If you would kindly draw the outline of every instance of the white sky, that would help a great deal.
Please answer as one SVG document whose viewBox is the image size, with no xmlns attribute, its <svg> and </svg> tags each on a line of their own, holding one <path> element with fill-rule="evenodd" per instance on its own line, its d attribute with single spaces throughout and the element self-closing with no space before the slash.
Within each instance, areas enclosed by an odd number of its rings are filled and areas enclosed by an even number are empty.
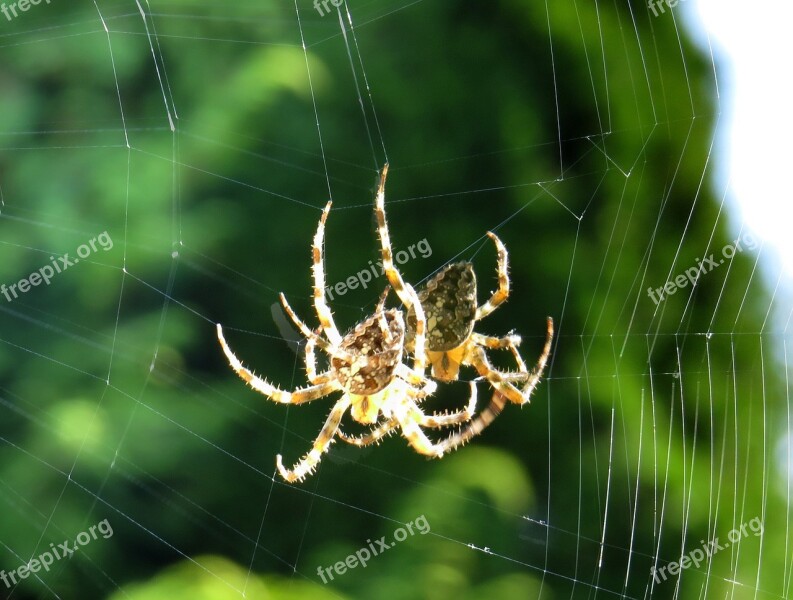
<svg viewBox="0 0 793 600">
<path fill-rule="evenodd" d="M 785 0 L 698 0 L 679 5 L 685 10 L 689 25 L 705 29 L 696 33 L 702 37 L 709 35 L 717 65 L 721 67 L 719 83 L 722 113 L 722 146 L 716 150 L 715 158 L 720 180 L 717 188 L 723 190 L 729 178 L 731 199 L 737 204 L 747 224 L 766 244 L 764 251 L 775 249 L 787 272 L 793 280 L 793 195 L 791 180 L 793 172 L 793 2 Z"/>
</svg>

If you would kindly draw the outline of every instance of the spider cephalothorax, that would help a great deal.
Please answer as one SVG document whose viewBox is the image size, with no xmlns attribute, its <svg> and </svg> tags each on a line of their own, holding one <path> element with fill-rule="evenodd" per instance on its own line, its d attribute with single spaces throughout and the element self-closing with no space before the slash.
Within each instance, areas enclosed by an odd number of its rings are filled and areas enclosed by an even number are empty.
<svg viewBox="0 0 793 600">
<path fill-rule="evenodd" d="M 382 313 L 373 315 L 358 325 L 342 339 L 340 349 L 349 354 L 349 357 L 343 355 L 332 359 L 331 364 L 341 385 L 348 391 L 355 394 L 371 394 L 381 391 L 393 377 L 395 369 L 401 361 L 403 350 L 404 326 L 401 314 L 393 308 Z M 383 328 L 383 321 L 387 327 Z"/>
<path fill-rule="evenodd" d="M 352 399 L 351 416 L 360 423 L 367 424 L 376 422 L 384 400 L 382 393 L 394 379 L 403 355 L 405 329 L 402 314 L 394 308 L 371 316 L 359 324 L 341 340 L 340 350 L 348 355 L 333 356 L 330 362 L 331 368 L 335 378 Z"/>
</svg>

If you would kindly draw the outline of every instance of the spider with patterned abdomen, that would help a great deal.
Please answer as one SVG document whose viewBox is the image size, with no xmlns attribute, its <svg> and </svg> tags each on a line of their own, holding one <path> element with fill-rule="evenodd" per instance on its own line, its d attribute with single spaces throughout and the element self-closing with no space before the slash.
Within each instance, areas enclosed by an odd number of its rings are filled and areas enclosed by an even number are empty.
<svg viewBox="0 0 793 600">
<path fill-rule="evenodd" d="M 474 331 L 477 322 L 489 315 L 509 297 L 507 250 L 495 234 L 487 232 L 497 248 L 499 288 L 484 305 L 478 307 L 476 278 L 472 263 L 464 261 L 448 265 L 417 291 L 427 322 L 426 353 L 432 369 L 432 376 L 439 381 L 454 381 L 458 379 L 461 366 L 472 366 L 495 390 L 490 404 L 458 433 L 451 436 L 446 442 L 451 448 L 461 444 L 478 434 L 497 417 L 508 401 L 520 405 L 527 404 L 540 379 L 550 354 L 554 331 L 552 318 L 547 316 L 545 344 L 535 367 L 530 372 L 518 351 L 521 337 L 512 333 L 502 337 L 487 336 Z M 493 368 L 484 349 L 506 349 L 510 351 L 517 365 L 517 371 L 506 372 Z M 412 349 L 415 314 L 408 312 L 407 348 Z M 522 384 L 521 390 L 515 384 Z"/>
<path fill-rule="evenodd" d="M 488 232 L 496 247 L 498 258 L 498 273 L 499 287 L 485 304 L 478 306 L 476 274 L 470 261 L 462 261 L 448 265 L 430 279 L 418 292 L 419 298 L 426 318 L 426 337 L 425 350 L 432 369 L 432 376 L 442 382 L 458 380 L 460 367 L 464 365 L 473 366 L 495 389 L 515 403 L 522 404 L 528 401 L 532 390 L 519 391 L 511 382 L 525 381 L 530 386 L 533 379 L 517 349 L 521 342 L 520 336 L 511 333 L 503 337 L 485 336 L 474 331 L 477 322 L 492 314 L 509 296 L 508 260 L 506 248 L 494 233 Z M 495 369 L 490 363 L 485 352 L 484 348 L 495 349 L 507 349 L 513 354 L 518 368 L 516 372 L 506 373 Z M 547 327 L 546 343 L 535 370 L 538 375 L 543 371 L 549 355 L 553 334 L 553 321 L 549 316 L 546 321 Z M 416 314 L 411 311 L 407 315 L 408 331 L 407 348 L 412 351 L 416 322 Z"/>
<path fill-rule="evenodd" d="M 322 213 L 312 247 L 313 261 L 313 301 L 320 326 L 317 332 L 311 331 L 292 309 L 282 294 L 281 300 L 287 313 L 306 338 L 305 361 L 310 386 L 290 392 L 282 390 L 251 372 L 233 353 L 225 340 L 221 325 L 217 324 L 217 335 L 222 348 L 233 370 L 256 391 L 279 403 L 301 404 L 322 398 L 338 391 L 343 393 L 333 407 L 311 449 L 292 469 L 284 468 L 281 456 L 277 455 L 277 468 L 282 477 L 289 482 L 302 480 L 315 469 L 337 434 L 342 417 L 349 408 L 353 419 L 362 424 L 376 423 L 381 413 L 390 425 L 389 431 L 398 428 L 414 450 L 427 456 L 441 456 L 444 448 L 432 443 L 421 427 L 445 427 L 469 421 L 473 415 L 476 396 L 473 384 L 468 406 L 465 410 L 450 414 L 427 415 L 416 404 L 435 390 L 436 384 L 425 376 L 424 338 L 424 316 L 418 297 L 412 287 L 403 283 L 398 272 L 394 280 L 401 282 L 398 292 L 404 303 L 413 309 L 415 314 L 414 357 L 412 366 L 403 363 L 405 336 L 404 314 L 398 309 L 385 309 L 386 288 L 374 313 L 343 336 L 339 333 L 324 295 L 325 281 L 323 246 L 325 225 L 331 206 L 330 201 Z M 315 352 L 316 345 L 329 356 L 329 368 L 324 372 L 317 374 Z"/>
</svg>

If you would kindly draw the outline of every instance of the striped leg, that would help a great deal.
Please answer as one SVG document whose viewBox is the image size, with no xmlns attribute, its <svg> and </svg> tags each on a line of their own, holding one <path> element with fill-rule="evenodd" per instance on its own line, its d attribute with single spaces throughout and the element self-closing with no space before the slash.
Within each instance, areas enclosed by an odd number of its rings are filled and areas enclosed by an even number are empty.
<svg viewBox="0 0 793 600">
<path fill-rule="evenodd" d="M 419 391 L 414 396 L 418 398 L 430 395 L 437 389 L 437 384 L 409 367 L 403 363 L 399 363 L 396 367 L 395 371 L 395 375 L 406 381 L 413 386 L 419 387 Z"/>
<path fill-rule="evenodd" d="M 471 421 L 476 410 L 477 396 L 477 390 L 475 382 L 470 382 L 470 393 L 468 405 L 463 411 L 443 414 L 439 413 L 435 413 L 428 415 L 422 413 L 422 419 L 419 424 L 424 427 L 435 428 L 440 428 L 447 427 Z"/>
<path fill-rule="evenodd" d="M 361 447 L 373 444 L 378 442 L 384 437 L 391 434 L 399 424 L 395 417 L 382 423 L 368 433 L 360 436 L 349 436 L 339 429 L 337 435 L 340 439 L 349 444 Z"/>
<path fill-rule="evenodd" d="M 484 410 L 465 427 L 458 432 L 449 436 L 439 444 L 442 451 L 447 452 L 453 450 L 469 441 L 469 440 L 482 432 L 487 426 L 493 422 L 503 409 L 506 404 L 506 399 L 500 392 L 495 391 L 490 403 Z"/>
<path fill-rule="evenodd" d="M 312 338 L 315 334 L 297 315 L 296 313 L 289 304 L 284 294 L 279 292 L 279 298 L 284 309 L 284 310 L 292 321 L 295 324 L 306 339 Z"/>
<path fill-rule="evenodd" d="M 416 416 L 420 417 L 419 424 L 425 427 L 442 428 L 470 421 L 476 409 L 476 385 L 471 381 L 471 393 L 468 405 L 464 411 L 447 414 L 435 413 L 428 415 L 424 414 L 419 410 Z M 390 435 L 399 424 L 398 418 L 392 418 L 377 426 L 368 433 L 360 436 L 349 436 L 339 429 L 337 433 L 338 437 L 346 443 L 361 447 L 379 442 L 383 437 Z"/>
<path fill-rule="evenodd" d="M 497 270 L 499 285 L 497 290 L 486 303 L 477 309 L 475 320 L 479 320 L 485 317 L 491 313 L 501 304 L 507 300 L 510 291 L 509 287 L 508 268 L 508 256 L 506 248 L 499 238 L 492 232 L 486 233 L 494 242 L 496 246 L 498 257 Z"/>
<path fill-rule="evenodd" d="M 406 283 L 394 265 L 390 237 L 386 220 L 385 210 L 384 189 L 389 166 L 386 162 L 381 172 L 380 181 L 375 202 L 375 211 L 381 245 L 384 271 L 391 286 L 397 294 L 404 305 L 409 309 L 413 309 L 417 320 L 413 351 L 414 357 L 414 369 L 422 374 L 426 366 L 425 341 L 426 321 L 423 309 L 416 293 L 410 284 Z"/>
<path fill-rule="evenodd" d="M 259 378 L 243 365 L 232 352 L 224 338 L 221 325 L 217 323 L 217 335 L 225 355 L 234 371 L 255 390 L 261 393 L 276 402 L 290 404 L 300 404 L 321 398 L 339 389 L 337 385 L 329 381 L 290 392 L 283 391 L 263 379 Z"/>
<path fill-rule="evenodd" d="M 522 340 L 520 336 L 515 334 L 510 334 L 503 337 L 487 336 L 473 332 L 472 336 L 478 345 L 481 345 L 491 349 L 501 349 L 513 347 L 517 347 L 521 344 Z"/>
<path fill-rule="evenodd" d="M 390 285 L 386 285 L 378 300 L 377 307 L 376 305 L 375 313 L 379 313 L 385 311 L 385 305 L 388 296 L 391 290 Z"/>
<path fill-rule="evenodd" d="M 299 318 L 286 299 L 285 294 L 281 293 L 279 295 L 284 310 L 303 335 L 308 340 L 313 340 L 321 348 L 330 354 L 339 358 L 352 362 L 356 357 L 334 346 L 323 338 L 316 332 L 311 331 L 305 323 Z"/>
<path fill-rule="evenodd" d="M 450 436 L 440 444 L 444 452 L 450 451 L 463 444 L 482 432 L 500 414 L 507 402 L 506 396 L 496 390 L 489 405 L 474 419 L 465 427 L 457 433 Z M 536 386 L 539 382 L 550 354 L 552 340 L 554 331 L 552 317 L 547 318 L 547 337 L 543 351 L 533 372 L 529 376 L 529 380 L 522 391 L 523 397 L 527 403 Z"/>
<path fill-rule="evenodd" d="M 504 395 L 512 402 L 518 404 L 522 404 L 528 401 L 517 388 L 513 385 L 497 370 L 491 365 L 483 349 L 477 346 L 472 346 L 470 360 L 470 364 L 475 367 L 478 373 L 487 380 L 496 391 Z"/>
<path fill-rule="evenodd" d="M 522 391 L 524 398 L 528 401 L 530 396 L 539 382 L 547 363 L 551 350 L 554 333 L 554 326 L 553 319 L 549 316 L 547 319 L 547 328 L 546 341 L 542 352 L 535 367 Z"/>
<path fill-rule="evenodd" d="M 346 393 L 336 404 L 329 415 L 320 433 L 316 439 L 309 453 L 305 456 L 290 470 L 286 469 L 283 465 L 282 455 L 278 454 L 276 460 L 278 471 L 285 480 L 291 483 L 302 480 L 308 475 L 312 473 L 321 459 L 323 453 L 327 451 L 337 431 L 344 412 L 348 409 L 352 401 Z"/>
<path fill-rule="evenodd" d="M 305 362 L 308 381 L 312 384 L 315 385 L 323 384 L 332 380 L 333 378 L 332 374 L 329 372 L 322 373 L 321 375 L 317 375 L 316 369 L 315 346 L 316 343 L 314 338 L 309 338 L 306 343 L 305 350 Z"/>
<path fill-rule="evenodd" d="M 470 421 L 476 409 L 476 385 L 471 381 L 471 393 L 468 405 L 464 411 L 444 414 L 436 413 L 426 415 L 419 410 L 416 415 L 420 426 L 435 428 L 442 428 Z M 382 423 L 368 433 L 360 436 L 349 436 L 339 429 L 337 436 L 347 443 L 358 446 L 364 446 L 379 442 L 384 437 L 391 434 L 400 423 L 396 417 Z"/>
<path fill-rule="evenodd" d="M 442 458 L 444 450 L 441 446 L 433 443 L 425 434 L 420 425 L 425 416 L 415 404 L 413 401 L 406 401 L 406 406 L 400 407 L 395 416 L 402 430 L 402 434 L 407 440 L 410 445 L 417 453 L 436 458 Z"/>
<path fill-rule="evenodd" d="M 426 319 L 424 311 L 419 299 L 413 287 L 409 284 L 405 283 L 405 294 L 411 298 L 409 305 L 407 304 L 408 309 L 413 308 L 416 319 L 415 333 L 412 350 L 414 359 L 413 364 L 413 369 L 418 372 L 423 374 L 425 372 L 427 363 L 426 350 Z"/>
<path fill-rule="evenodd" d="M 325 224 L 332 204 L 330 200 L 324 209 L 313 240 L 312 253 L 313 263 L 312 268 L 314 284 L 313 290 L 314 304 L 318 318 L 329 341 L 335 346 L 339 346 L 342 338 L 335 325 L 331 311 L 325 300 L 325 281 L 323 249 Z"/>
<path fill-rule="evenodd" d="M 517 365 L 517 372 L 512 372 L 498 371 L 503 381 L 518 382 L 526 382 L 530 375 L 525 363 L 517 349 L 521 342 L 521 337 L 518 335 L 511 334 L 501 338 L 497 337 L 483 335 L 473 332 L 472 337 L 475 344 L 486 347 L 490 349 L 507 349 L 512 353 Z"/>
<path fill-rule="evenodd" d="M 393 344 L 394 339 L 387 321 L 385 317 L 385 304 L 391 289 L 387 284 L 379 299 L 376 307 L 375 314 L 379 316 L 379 322 L 380 328 L 383 333 L 384 339 L 386 344 Z"/>
<path fill-rule="evenodd" d="M 310 329 L 300 318 L 288 302 L 284 294 L 280 292 L 279 296 L 283 309 L 305 338 L 309 340 L 314 340 L 322 349 L 336 357 L 350 362 L 354 361 L 356 357 L 334 346 L 319 335 L 319 331 L 315 332 Z M 386 320 L 382 315 L 386 298 L 390 289 L 388 286 L 381 296 L 377 306 L 376 314 L 381 314 L 380 325 L 388 344 L 392 341 L 392 336 Z"/>
</svg>

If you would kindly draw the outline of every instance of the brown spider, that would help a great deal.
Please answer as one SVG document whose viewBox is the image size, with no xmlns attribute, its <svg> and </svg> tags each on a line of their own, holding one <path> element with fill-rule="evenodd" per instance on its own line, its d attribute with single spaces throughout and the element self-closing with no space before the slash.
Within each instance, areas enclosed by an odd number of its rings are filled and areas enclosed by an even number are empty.
<svg viewBox="0 0 793 600">
<path fill-rule="evenodd" d="M 301 480 L 313 471 L 333 441 L 344 413 L 350 408 L 353 419 L 363 424 L 375 424 L 381 412 L 392 428 L 400 427 L 402 434 L 417 452 L 431 456 L 442 456 L 443 449 L 428 438 L 420 427 L 445 427 L 471 420 L 475 398 L 473 391 L 467 410 L 451 414 L 425 415 L 416 403 L 435 390 L 436 384 L 425 377 L 424 334 L 425 321 L 421 305 L 413 288 L 404 282 L 392 264 L 386 268 L 393 272 L 388 277 L 397 283 L 400 299 L 415 312 L 414 358 L 412 368 L 403 363 L 405 328 L 403 313 L 396 309 L 385 310 L 384 305 L 388 290 L 383 294 L 375 312 L 343 337 L 339 332 L 324 296 L 325 283 L 323 245 L 325 223 L 331 207 L 330 201 L 323 211 L 313 242 L 313 299 L 320 326 L 316 334 L 300 320 L 281 294 L 281 300 L 287 313 L 307 339 L 305 354 L 307 373 L 311 386 L 287 392 L 258 377 L 243 365 L 232 352 L 224 338 L 221 325 L 217 324 L 217 335 L 222 348 L 233 370 L 255 390 L 279 403 L 300 404 L 324 397 L 336 391 L 344 393 L 332 409 L 311 450 L 290 470 L 284 468 L 281 455 L 277 455 L 277 467 L 282 477 L 289 482 Z M 317 345 L 329 355 L 329 369 L 317 375 L 314 351 Z"/>
<path fill-rule="evenodd" d="M 426 352 L 435 379 L 446 382 L 458 380 L 461 365 L 473 366 L 482 378 L 486 379 L 495 390 L 490 405 L 460 431 L 440 444 L 444 450 L 453 449 L 479 433 L 501 412 L 507 400 L 520 405 L 527 403 L 543 372 L 550 353 L 553 336 L 553 319 L 547 317 L 547 335 L 544 348 L 533 371 L 529 372 L 517 349 L 521 341 L 521 337 L 513 334 L 502 337 L 485 336 L 474 331 L 476 323 L 486 317 L 507 300 L 509 293 L 508 258 L 506 247 L 494 233 L 488 232 L 497 249 L 499 287 L 485 304 L 478 306 L 476 278 L 472 263 L 465 261 L 449 265 L 429 280 L 417 293 L 426 318 Z M 388 169 L 387 163 L 382 170 L 375 206 L 375 210 L 381 242 L 384 266 L 392 264 L 389 234 L 385 214 L 384 188 Z M 502 372 L 492 366 L 484 349 L 510 349 L 519 369 L 515 372 Z M 375 429 L 366 436 L 358 438 L 342 435 L 342 439 L 350 444 L 363 445 L 375 442 L 389 431 L 386 424 Z M 411 352 L 415 347 L 414 332 L 418 323 L 415 312 L 409 307 L 407 320 L 408 324 L 407 349 Z M 525 383 L 520 391 L 513 383 Z"/>
<path fill-rule="evenodd" d="M 464 365 L 473 366 L 495 389 L 514 403 L 523 404 L 527 402 L 547 362 L 553 336 L 553 320 L 548 316 L 546 342 L 534 373 L 529 373 L 517 349 L 521 342 L 520 336 L 511 333 L 501 338 L 479 334 L 474 331 L 476 323 L 486 317 L 507 300 L 509 294 L 508 261 L 506 248 L 494 233 L 488 232 L 496 247 L 498 258 L 498 271 L 499 288 L 483 306 L 477 306 L 477 283 L 473 265 L 466 260 L 448 265 L 428 281 L 418 292 L 419 298 L 425 314 L 427 331 L 425 349 L 435 379 L 446 382 L 458 380 L 460 367 Z M 513 355 L 518 367 L 517 372 L 505 373 L 492 367 L 483 348 L 496 349 L 508 349 Z M 416 321 L 415 313 L 409 310 L 407 318 L 408 327 L 407 348 L 412 351 Z M 527 382 L 521 392 L 510 382 Z"/>
<path fill-rule="evenodd" d="M 506 248 L 495 234 L 487 232 L 497 248 L 499 288 L 484 305 L 477 307 L 477 289 L 475 272 L 471 263 L 467 261 L 450 264 L 433 277 L 418 292 L 427 323 L 426 353 L 432 368 L 432 376 L 439 381 L 453 381 L 458 379 L 460 367 L 466 365 L 473 366 L 482 378 L 486 379 L 495 390 L 489 405 L 460 431 L 446 440 L 443 444 L 454 448 L 478 434 L 494 420 L 506 405 L 507 400 L 519 405 L 527 403 L 540 380 L 550 354 L 554 331 L 552 317 L 547 317 L 546 339 L 544 347 L 533 371 L 529 372 L 518 350 L 522 338 L 514 333 L 500 338 L 474 332 L 476 323 L 490 314 L 509 297 L 508 261 Z M 517 372 L 505 372 L 495 369 L 487 358 L 486 349 L 508 349 L 516 360 Z M 408 340 L 405 346 L 410 350 L 413 346 L 413 327 L 416 322 L 414 313 L 408 312 Z M 519 382 L 524 384 L 520 391 L 516 386 Z"/>
</svg>

